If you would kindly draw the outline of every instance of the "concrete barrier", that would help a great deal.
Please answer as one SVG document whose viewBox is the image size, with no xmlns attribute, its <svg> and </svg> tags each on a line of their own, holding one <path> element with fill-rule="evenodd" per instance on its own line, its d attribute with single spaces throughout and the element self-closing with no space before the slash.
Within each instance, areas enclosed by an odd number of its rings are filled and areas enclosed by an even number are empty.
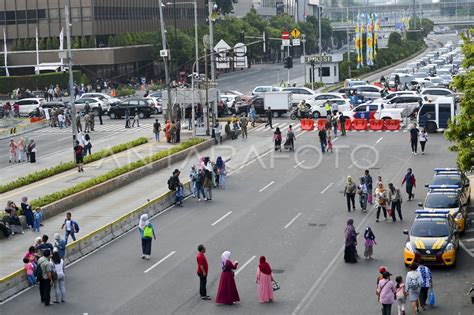
<svg viewBox="0 0 474 315">
<path fill-rule="evenodd" d="M 41 121 L 28 124 L 23 126 L 13 127 L 11 128 L 15 130 L 15 132 L 11 134 L 11 130 L 6 130 L 0 131 L 0 140 L 7 139 L 13 137 L 14 137 L 36 130 L 41 129 L 48 126 L 49 122 L 46 120 L 41 120 Z"/>
<path fill-rule="evenodd" d="M 69 264 L 94 251 L 118 237 L 134 228 L 138 225 L 139 218 L 142 214 L 147 213 L 151 217 L 159 213 L 173 205 L 175 200 L 173 192 L 169 191 L 124 215 L 112 222 L 98 229 L 67 245 L 65 263 Z M 24 269 L 20 269 L 15 272 L 1 279 L 0 280 L 0 302 L 4 301 L 15 294 L 25 289 L 29 286 Z M 191 195 L 191 182 L 184 183 L 185 196 Z M 139 241 L 137 234 L 137 243 Z"/>
</svg>

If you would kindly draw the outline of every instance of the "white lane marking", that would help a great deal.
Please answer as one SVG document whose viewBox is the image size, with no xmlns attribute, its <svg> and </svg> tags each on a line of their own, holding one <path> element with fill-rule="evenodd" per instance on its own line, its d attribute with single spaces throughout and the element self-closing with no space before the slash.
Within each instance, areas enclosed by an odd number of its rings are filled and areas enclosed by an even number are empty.
<svg viewBox="0 0 474 315">
<path fill-rule="evenodd" d="M 383 137 L 381 137 L 376 141 L 376 145 L 377 144 L 383 140 Z"/>
<path fill-rule="evenodd" d="M 68 139 L 72 140 L 72 136 L 67 136 L 69 137 L 66 137 L 56 140 L 58 142 L 63 141 Z"/>
<path fill-rule="evenodd" d="M 474 240 L 474 238 L 468 238 L 470 239 L 465 239 L 462 241 L 469 242 L 473 242 Z"/>
<path fill-rule="evenodd" d="M 144 271 L 144 273 L 147 273 L 159 265 L 167 259 L 176 253 L 176 251 L 173 251 L 171 252 L 166 256 L 153 265 L 151 267 Z"/>
<path fill-rule="evenodd" d="M 332 140 L 333 143 L 337 141 L 339 138 L 340 137 L 337 137 Z"/>
<path fill-rule="evenodd" d="M 469 249 L 464 245 L 462 241 L 459 242 L 459 243 L 462 248 L 473 258 L 474 258 L 474 253 L 472 249 Z"/>
<path fill-rule="evenodd" d="M 232 211 L 230 211 L 224 215 L 217 220 L 210 225 L 213 226 L 214 226 L 224 219 L 231 214 L 232 214 Z"/>
<path fill-rule="evenodd" d="M 301 161 L 294 166 L 293 167 L 293 168 L 297 168 L 302 165 L 305 161 L 304 159 L 303 161 Z"/>
<path fill-rule="evenodd" d="M 239 268 L 238 269 L 235 273 L 235 275 L 238 275 L 252 260 L 256 258 L 256 256 L 253 256 L 248 260 Z"/>
<path fill-rule="evenodd" d="M 332 181 L 322 192 L 321 190 L 321 194 L 323 194 L 333 185 Z"/>
<path fill-rule="evenodd" d="M 298 213 L 289 223 L 284 226 L 284 229 L 286 229 L 299 218 L 302 214 L 303 213 Z"/>
<path fill-rule="evenodd" d="M 271 182 L 259 190 L 259 192 L 262 192 L 275 183 L 273 182 L 275 181 L 271 181 Z"/>
<path fill-rule="evenodd" d="M 354 165 L 352 164 L 347 168 L 351 169 Z"/>
</svg>

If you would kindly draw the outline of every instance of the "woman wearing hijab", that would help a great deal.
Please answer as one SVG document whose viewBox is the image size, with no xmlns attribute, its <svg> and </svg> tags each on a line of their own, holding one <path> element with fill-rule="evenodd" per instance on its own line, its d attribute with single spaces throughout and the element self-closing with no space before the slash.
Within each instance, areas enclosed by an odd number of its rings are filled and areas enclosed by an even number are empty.
<svg viewBox="0 0 474 315">
<path fill-rule="evenodd" d="M 357 246 L 357 234 L 353 225 L 354 222 L 353 219 L 349 219 L 346 226 L 345 231 L 345 246 L 344 259 L 346 263 L 357 263 L 356 244 Z"/>
<path fill-rule="evenodd" d="M 25 154 L 25 142 L 23 137 L 20 137 L 18 143 L 17 142 L 18 152 L 18 162 L 22 162 L 26 161 Z"/>
<path fill-rule="evenodd" d="M 225 251 L 221 257 L 221 265 L 222 271 L 218 288 L 217 295 L 215 300 L 217 304 L 224 304 L 231 305 L 236 302 L 240 301 L 239 295 L 237 289 L 234 277 L 234 273 L 233 270 L 237 269 L 238 263 L 236 260 L 233 264 L 230 260 L 231 254 L 229 251 Z"/>
<path fill-rule="evenodd" d="M 281 152 L 281 147 L 282 137 L 281 132 L 278 126 L 275 131 L 273 136 L 273 140 L 275 144 L 275 151 L 279 151 L 278 150 Z"/>
<path fill-rule="evenodd" d="M 220 188 L 225 188 L 226 169 L 224 160 L 223 160 L 221 156 L 218 156 L 216 162 L 217 171 L 219 176 L 218 183 Z"/>
<path fill-rule="evenodd" d="M 375 236 L 373 232 L 370 227 L 367 227 L 364 234 L 365 244 L 365 246 L 364 255 L 367 260 L 372 259 L 373 259 L 372 254 L 373 256 L 373 247 L 376 243 L 375 240 Z"/>
<path fill-rule="evenodd" d="M 141 238 L 142 248 L 142 259 L 146 259 L 148 260 L 150 259 L 152 243 L 152 238 L 156 240 L 156 238 L 153 226 L 148 219 L 148 215 L 147 214 L 143 214 L 140 218 L 139 223 L 139 230 Z"/>
<path fill-rule="evenodd" d="M 28 145 L 28 150 L 27 150 L 29 154 L 29 159 L 30 163 L 35 163 L 36 161 L 36 154 L 37 150 L 36 148 L 36 144 L 33 139 L 31 139 Z"/>
<path fill-rule="evenodd" d="M 351 176 L 347 176 L 347 179 L 346 184 L 344 190 L 344 195 L 346 198 L 348 212 L 352 211 L 351 210 L 351 201 L 352 203 L 352 208 L 354 212 L 355 210 L 355 195 L 357 190 L 357 186 L 356 185 L 353 181 Z"/>
<path fill-rule="evenodd" d="M 379 183 L 376 189 L 375 190 L 375 198 L 377 207 L 376 222 L 380 222 L 379 221 L 380 212 L 382 209 L 385 220 L 387 220 L 387 212 L 386 208 L 387 204 L 387 199 L 388 199 L 386 191 L 382 183 Z"/>
<path fill-rule="evenodd" d="M 34 220 L 33 213 L 31 207 L 28 202 L 28 198 L 25 196 L 20 200 L 22 201 L 21 204 L 22 213 L 25 215 L 26 219 L 26 224 L 28 228 L 33 229 Z"/>
<path fill-rule="evenodd" d="M 258 290 L 259 300 L 260 303 L 264 303 L 273 301 L 273 295 L 272 280 L 273 282 L 272 271 L 270 265 L 266 261 L 266 257 L 261 255 L 256 275 L 256 282 L 258 286 Z"/>
</svg>

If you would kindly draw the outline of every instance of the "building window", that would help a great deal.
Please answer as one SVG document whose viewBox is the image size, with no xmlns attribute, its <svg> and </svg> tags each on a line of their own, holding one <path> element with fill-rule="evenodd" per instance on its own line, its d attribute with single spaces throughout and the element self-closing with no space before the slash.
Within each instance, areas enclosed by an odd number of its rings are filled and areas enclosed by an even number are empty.
<svg viewBox="0 0 474 315">
<path fill-rule="evenodd" d="M 330 75 L 330 67 L 322 67 L 322 76 L 325 77 L 329 77 Z"/>
</svg>

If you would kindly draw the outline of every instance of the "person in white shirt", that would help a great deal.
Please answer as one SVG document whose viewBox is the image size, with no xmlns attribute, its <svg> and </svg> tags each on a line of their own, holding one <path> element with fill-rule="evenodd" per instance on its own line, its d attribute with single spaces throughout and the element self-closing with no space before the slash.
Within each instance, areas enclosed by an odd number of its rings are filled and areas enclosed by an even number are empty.
<svg viewBox="0 0 474 315">
<path fill-rule="evenodd" d="M 61 260 L 59 253 L 54 251 L 51 260 L 52 264 L 53 262 L 55 272 L 57 276 L 54 280 L 55 299 L 54 303 L 57 303 L 66 302 L 65 293 L 65 283 L 64 262 L 62 258 Z"/>
<path fill-rule="evenodd" d="M 425 129 L 426 128 L 422 128 L 422 129 L 419 134 L 419 140 L 421 148 L 422 154 L 423 156 L 424 154 L 425 147 L 427 140 L 428 142 L 428 135 Z"/>
</svg>

